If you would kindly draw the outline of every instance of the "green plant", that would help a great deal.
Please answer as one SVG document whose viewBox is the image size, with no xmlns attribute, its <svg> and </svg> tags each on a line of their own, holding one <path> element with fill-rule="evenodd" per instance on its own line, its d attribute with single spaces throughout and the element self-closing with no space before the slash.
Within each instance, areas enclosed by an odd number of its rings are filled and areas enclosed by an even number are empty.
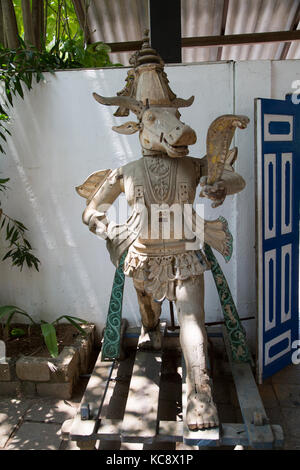
<svg viewBox="0 0 300 470">
<path fill-rule="evenodd" d="M 30 243 L 25 236 L 25 233 L 28 229 L 19 221 L 12 218 L 2 210 L 0 201 L 0 230 L 5 230 L 5 240 L 9 243 L 8 250 L 2 259 L 3 260 L 10 258 L 13 266 L 18 266 L 21 271 L 25 262 L 30 269 L 33 265 L 38 272 L 40 260 L 32 253 L 32 248 Z M 0 193 L 7 189 L 6 184 L 9 180 L 9 178 L 4 179 L 0 179 Z"/>
<path fill-rule="evenodd" d="M 0 319 L 7 317 L 4 330 L 4 337 L 7 341 L 9 335 L 16 336 L 20 336 L 24 334 L 24 330 L 18 328 L 12 329 L 10 332 L 9 330 L 12 320 L 15 314 L 19 314 L 25 316 L 30 320 L 32 324 L 37 326 L 40 325 L 41 331 L 44 341 L 51 356 L 54 358 L 58 356 L 58 344 L 56 332 L 55 327 L 59 322 L 60 320 L 65 319 L 70 323 L 76 328 L 77 328 L 82 335 L 87 335 L 83 328 L 81 328 L 80 324 L 87 324 L 88 322 L 80 318 L 68 315 L 64 315 L 59 317 L 50 323 L 46 322 L 42 320 L 40 323 L 36 323 L 28 313 L 18 307 L 14 306 L 0 306 Z"/>
<path fill-rule="evenodd" d="M 0 102 L 0 152 L 5 154 L 5 148 L 3 144 L 11 134 L 8 128 L 10 107 L 14 105 L 14 96 L 19 95 L 23 100 L 24 96 L 24 87 L 31 91 L 34 80 L 38 83 L 44 79 L 44 73 L 49 72 L 53 73 L 57 70 L 67 69 L 114 66 L 121 66 L 121 64 L 114 64 L 110 61 L 109 54 L 110 50 L 108 46 L 101 42 L 91 43 L 91 28 L 88 21 L 88 11 L 91 1 L 67 0 L 13 0 L 7 0 L 5 21 L 0 22 L 0 80 L 3 92 Z M 10 217 L 0 209 L 0 230 L 6 228 L 6 240 L 10 243 L 9 248 L 3 259 L 11 259 L 13 266 L 18 266 L 22 270 L 24 263 L 38 270 L 40 261 L 32 252 L 31 245 L 24 235 L 27 228 L 20 222 Z M 2 178 L 0 182 L 0 193 L 5 189 L 5 184 L 10 178 Z M 2 17 L 2 5 L 0 1 L 0 17 Z"/>
</svg>

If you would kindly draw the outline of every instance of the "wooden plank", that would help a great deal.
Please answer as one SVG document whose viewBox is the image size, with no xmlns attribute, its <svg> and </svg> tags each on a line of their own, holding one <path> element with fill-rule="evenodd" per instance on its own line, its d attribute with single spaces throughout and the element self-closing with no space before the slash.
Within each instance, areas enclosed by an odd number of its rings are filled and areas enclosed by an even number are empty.
<svg viewBox="0 0 300 470">
<path fill-rule="evenodd" d="M 226 423 L 221 425 L 220 434 L 220 445 L 231 446 L 239 445 L 248 446 L 249 442 L 245 425 L 242 423 Z M 159 433 L 154 442 L 182 442 L 183 438 L 183 431 L 184 423 L 181 421 L 159 421 Z M 275 436 L 274 447 L 281 448 L 284 442 L 282 428 L 278 425 L 270 425 Z M 206 441 L 205 446 L 211 445 Z M 215 446 L 215 442 L 213 442 L 213 446 Z"/>
<path fill-rule="evenodd" d="M 155 441 L 158 442 L 182 442 L 183 440 L 183 422 L 181 421 L 160 421 L 159 424 L 159 431 Z"/>
<path fill-rule="evenodd" d="M 135 360 L 124 417 L 122 432 L 122 442 L 144 442 L 151 443 L 157 433 L 157 422 L 160 382 L 162 359 L 162 351 L 151 351 L 137 350 Z M 162 331 L 165 331 L 166 323 L 161 326 Z"/>
<path fill-rule="evenodd" d="M 187 397 L 186 375 L 185 368 L 185 363 L 182 357 L 182 403 L 183 425 L 183 442 L 188 445 L 205 446 L 215 446 L 219 445 L 220 436 L 220 432 L 219 427 L 212 428 L 203 430 L 191 431 L 188 427 L 186 421 Z"/>
<path fill-rule="evenodd" d="M 116 419 L 101 419 L 97 432 L 97 439 L 108 440 L 120 440 L 121 436 L 121 432 L 123 423 L 122 420 Z"/>
<path fill-rule="evenodd" d="M 75 440 L 81 436 L 88 436 L 95 432 L 98 423 L 97 419 L 101 411 L 101 409 L 105 396 L 110 377 L 114 366 L 114 362 L 105 362 L 101 361 L 101 351 L 100 351 L 92 373 L 78 409 L 77 414 L 73 422 L 70 432 L 70 436 L 72 440 Z M 89 419 L 85 420 L 81 419 L 81 409 L 88 406 L 89 410 Z"/>
<path fill-rule="evenodd" d="M 223 326 L 223 335 L 226 349 L 229 360 L 240 406 L 249 441 L 249 445 L 255 448 L 272 448 L 274 443 L 274 436 L 271 427 L 268 423 L 268 419 L 252 372 L 250 364 L 233 362 L 231 355 L 231 351 L 226 329 Z M 255 425 L 254 423 L 255 419 L 261 425 Z"/>
<path fill-rule="evenodd" d="M 70 431 L 70 440 L 90 440 L 94 434 L 96 421 L 94 420 L 81 420 L 81 418 L 80 414 L 76 414 L 73 420 L 73 422 Z"/>
</svg>

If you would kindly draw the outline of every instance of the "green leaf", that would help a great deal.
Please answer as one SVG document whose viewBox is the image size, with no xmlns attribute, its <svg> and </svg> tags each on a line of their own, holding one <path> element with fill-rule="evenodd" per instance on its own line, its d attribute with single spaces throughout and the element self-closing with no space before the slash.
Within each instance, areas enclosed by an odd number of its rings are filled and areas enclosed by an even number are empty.
<svg viewBox="0 0 300 470">
<path fill-rule="evenodd" d="M 9 250 L 2 259 L 2 261 L 3 261 L 10 257 L 13 251 L 14 250 Z M 3 225 L 3 222 L 2 223 Z"/>
<path fill-rule="evenodd" d="M 15 82 L 15 88 L 18 92 L 22 99 L 24 99 L 24 95 L 22 87 L 20 81 L 19 77 Z"/>
<path fill-rule="evenodd" d="M 13 336 L 18 337 L 26 335 L 26 332 L 21 328 L 14 328 L 10 331 L 10 335 Z"/>
<path fill-rule="evenodd" d="M 41 328 L 45 343 L 50 354 L 54 358 L 58 356 L 58 349 L 57 338 L 55 328 L 52 324 L 47 323 L 43 323 L 42 325 L 41 323 Z"/>
<path fill-rule="evenodd" d="M 18 310 L 19 310 L 19 308 L 15 306 L 1 306 L 0 309 L 0 318 L 15 312 Z"/>
<path fill-rule="evenodd" d="M 74 321 L 73 317 L 68 316 L 64 316 L 68 321 L 84 335 L 88 334 L 76 323 L 76 321 Z"/>
</svg>

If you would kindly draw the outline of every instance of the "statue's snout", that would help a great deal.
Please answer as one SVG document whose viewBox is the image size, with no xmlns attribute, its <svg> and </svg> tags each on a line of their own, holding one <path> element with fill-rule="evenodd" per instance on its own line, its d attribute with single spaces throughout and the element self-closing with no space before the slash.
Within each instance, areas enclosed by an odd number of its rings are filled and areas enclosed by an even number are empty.
<svg viewBox="0 0 300 470">
<path fill-rule="evenodd" d="M 170 145 L 175 146 L 186 146 L 195 144 L 197 140 L 197 137 L 195 132 L 192 128 L 187 125 L 183 124 L 178 124 L 166 135 L 166 139 Z"/>
</svg>

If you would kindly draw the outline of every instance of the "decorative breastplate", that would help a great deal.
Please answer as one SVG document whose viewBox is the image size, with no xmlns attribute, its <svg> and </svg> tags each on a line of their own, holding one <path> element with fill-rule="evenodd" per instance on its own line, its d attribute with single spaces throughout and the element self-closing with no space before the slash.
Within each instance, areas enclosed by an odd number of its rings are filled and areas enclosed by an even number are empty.
<svg viewBox="0 0 300 470">
<path fill-rule="evenodd" d="M 177 168 L 178 164 L 177 159 L 172 159 L 168 157 L 162 157 L 158 156 L 152 157 L 144 157 L 145 175 L 146 173 L 145 182 L 145 198 L 148 204 L 152 204 L 154 203 L 159 204 L 163 203 L 170 204 L 174 202 L 176 191 L 176 182 Z"/>
</svg>

